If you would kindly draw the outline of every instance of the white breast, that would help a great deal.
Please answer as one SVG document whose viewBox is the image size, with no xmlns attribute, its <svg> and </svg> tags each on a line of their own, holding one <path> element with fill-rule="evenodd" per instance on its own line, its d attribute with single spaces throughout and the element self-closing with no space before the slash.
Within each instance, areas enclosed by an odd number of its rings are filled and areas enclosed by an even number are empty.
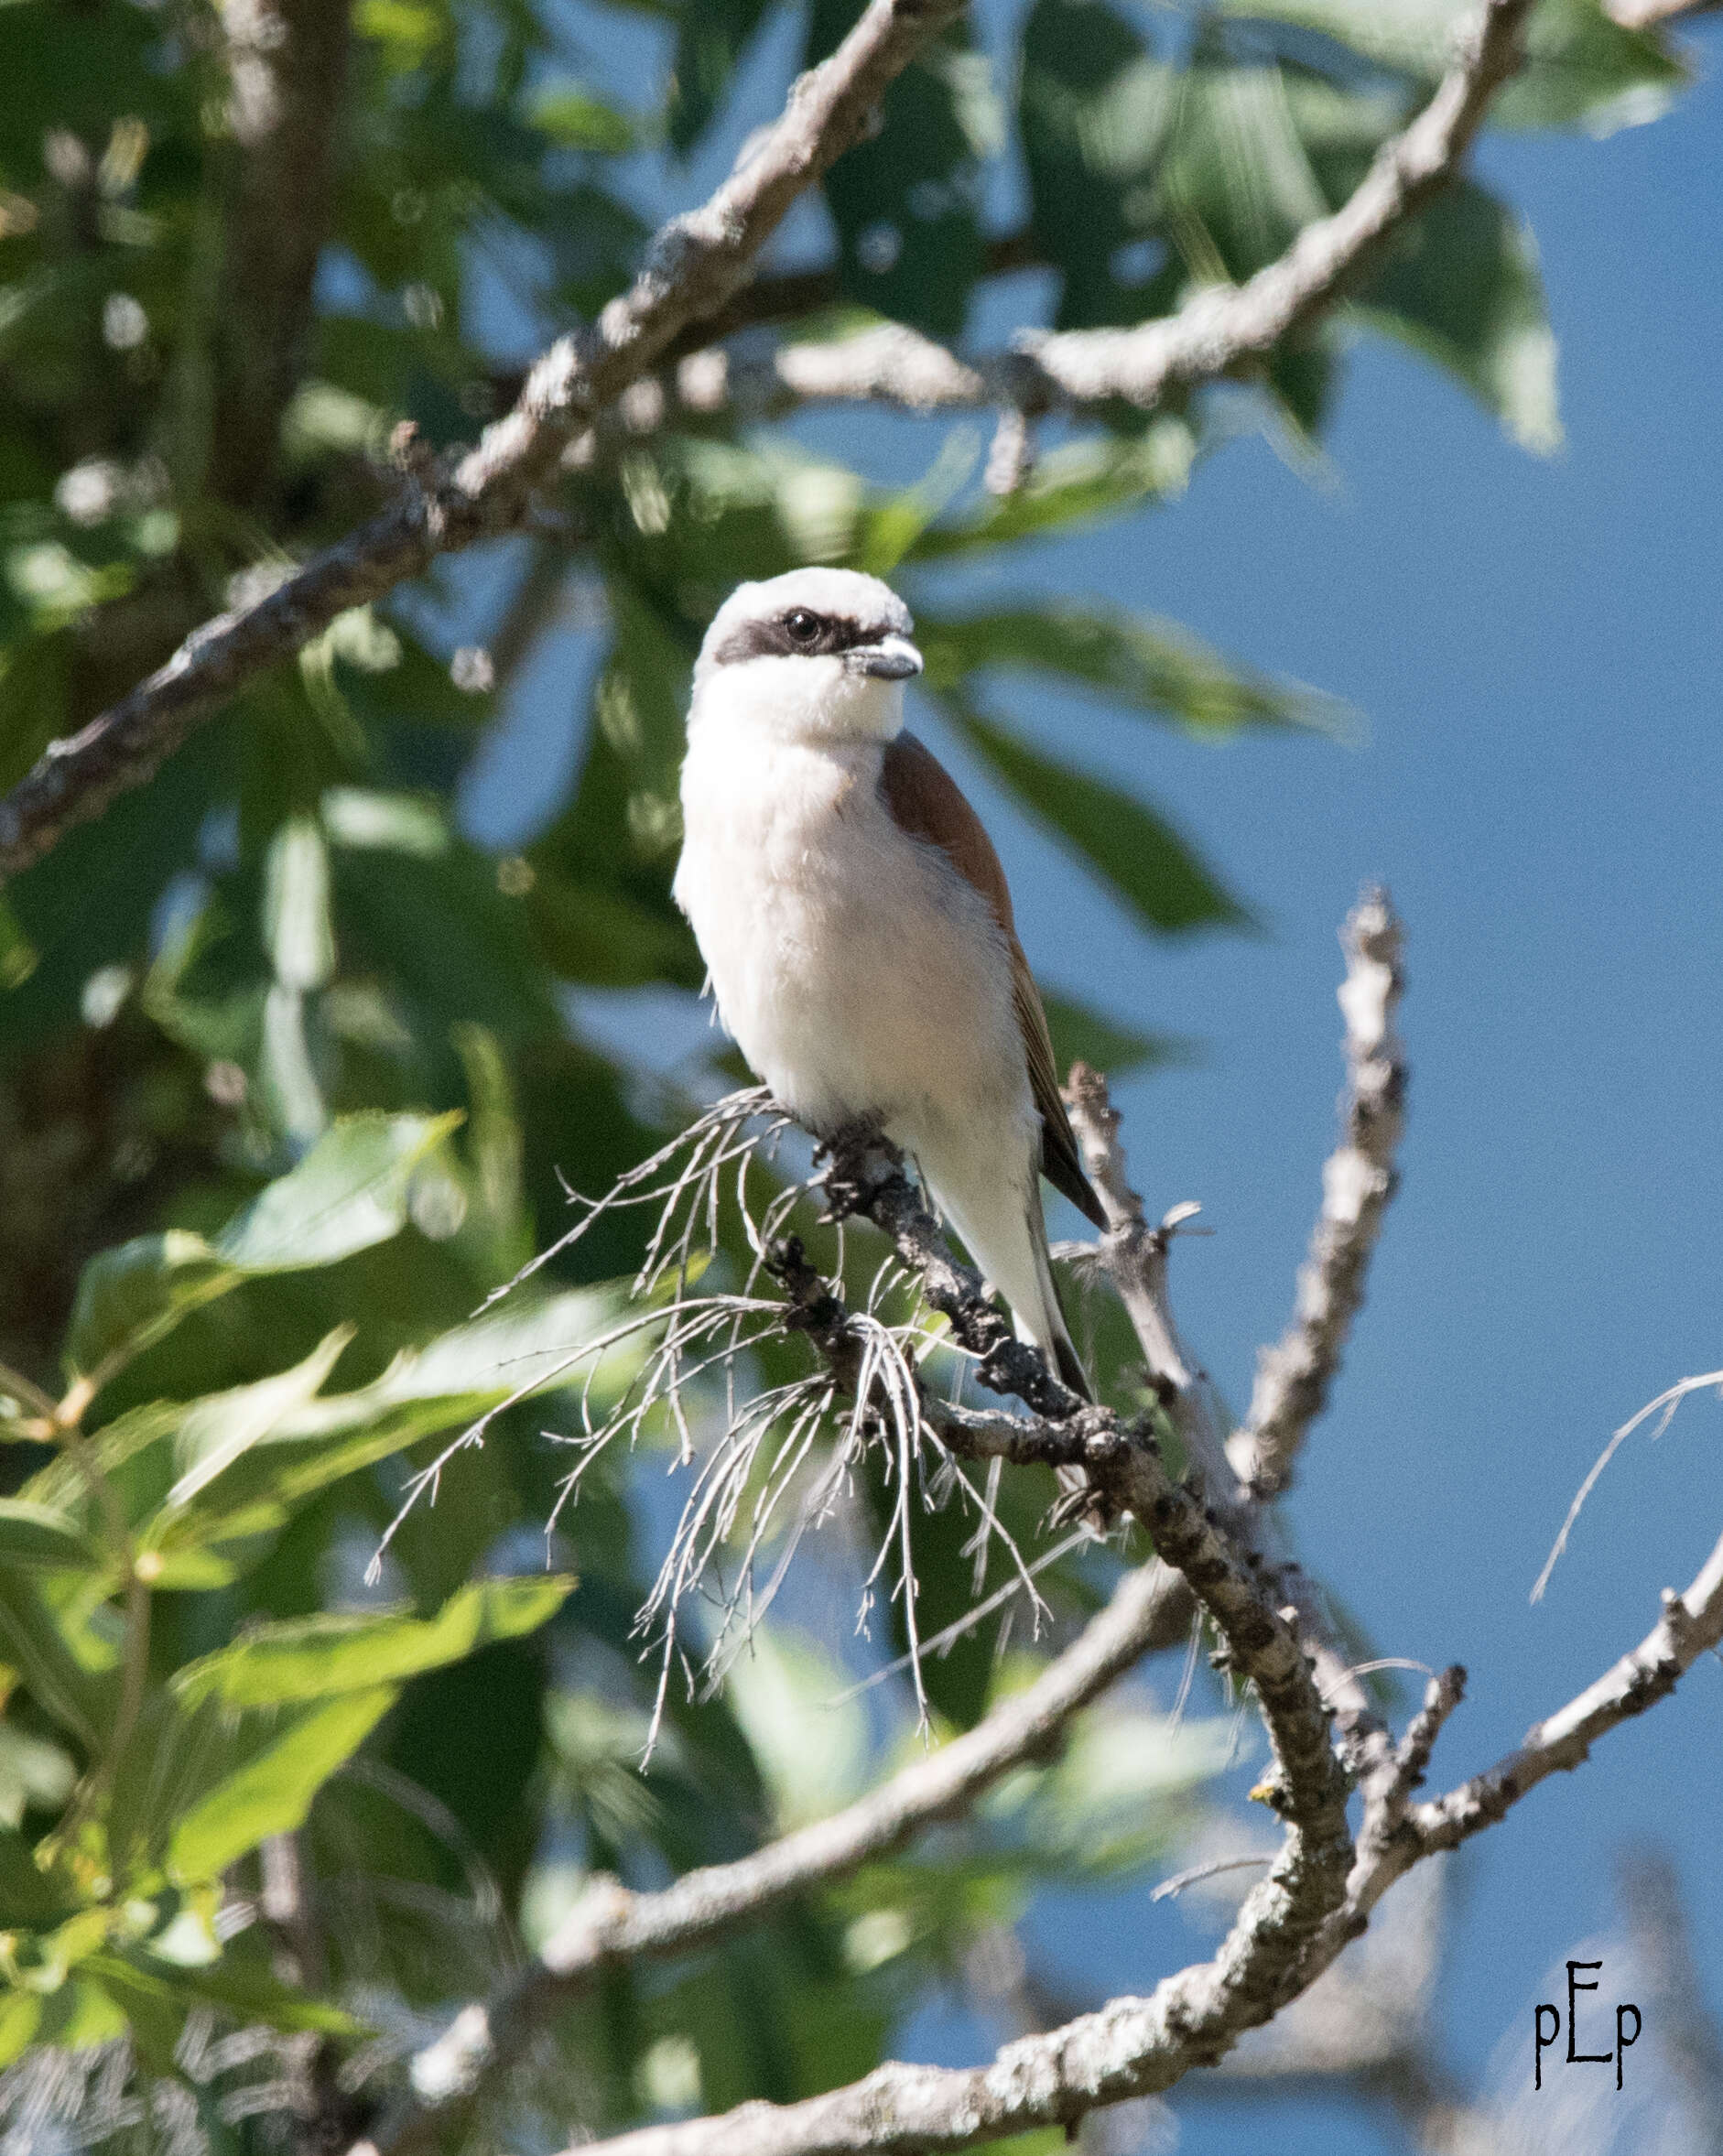
<svg viewBox="0 0 1723 2156">
<path fill-rule="evenodd" d="M 893 1137 L 917 1152 L 944 1153 L 954 1127 L 1030 1132 L 1033 1125 L 1025 1062 L 1013 1012 L 1009 953 L 986 904 L 936 850 L 906 837 L 886 813 L 878 787 L 883 742 L 877 737 L 812 741 L 759 726 L 705 695 L 695 716 L 681 784 L 686 839 L 674 892 L 699 942 L 723 1022 L 755 1070 L 805 1125 L 828 1132 L 862 1115 L 881 1112 Z"/>
</svg>

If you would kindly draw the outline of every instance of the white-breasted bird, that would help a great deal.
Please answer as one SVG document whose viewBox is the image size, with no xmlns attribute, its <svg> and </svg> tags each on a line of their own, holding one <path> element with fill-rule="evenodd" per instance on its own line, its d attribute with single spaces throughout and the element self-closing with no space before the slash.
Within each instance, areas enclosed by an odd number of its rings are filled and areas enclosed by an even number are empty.
<svg viewBox="0 0 1723 2156">
<path fill-rule="evenodd" d="M 983 828 L 950 775 L 904 726 L 904 682 L 923 669 L 905 604 L 878 579 L 848 570 L 809 568 L 737 588 L 711 622 L 696 666 L 681 789 L 685 829 L 674 896 L 694 928 L 723 1024 L 776 1099 L 818 1138 L 872 1116 L 907 1154 L 980 1269 L 1009 1303 L 1018 1334 L 1041 1348 L 1068 1387 L 1089 1395 L 1052 1277 L 1038 1182 L 1043 1174 L 1100 1226 L 1105 1217 L 1086 1176 L 1061 1097 L 1044 1009 L 1015 933 L 1005 874 Z"/>
</svg>

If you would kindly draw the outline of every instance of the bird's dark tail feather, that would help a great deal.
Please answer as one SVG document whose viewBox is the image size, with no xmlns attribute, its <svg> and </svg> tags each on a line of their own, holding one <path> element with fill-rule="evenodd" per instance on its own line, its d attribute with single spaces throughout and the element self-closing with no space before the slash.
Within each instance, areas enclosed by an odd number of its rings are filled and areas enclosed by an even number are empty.
<svg viewBox="0 0 1723 2156">
<path fill-rule="evenodd" d="M 1094 1395 L 1087 1375 L 1078 1357 L 1067 1329 L 1062 1329 L 1055 1341 L 1055 1360 L 1057 1376 L 1064 1384 L 1086 1402 L 1092 1403 Z M 1062 1326 L 1065 1320 L 1062 1306 L 1059 1311 Z"/>
</svg>

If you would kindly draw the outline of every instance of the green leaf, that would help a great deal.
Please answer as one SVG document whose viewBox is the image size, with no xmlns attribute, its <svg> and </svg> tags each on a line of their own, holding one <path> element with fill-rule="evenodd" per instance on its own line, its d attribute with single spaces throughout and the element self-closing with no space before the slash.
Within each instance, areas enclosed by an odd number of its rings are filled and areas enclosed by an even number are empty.
<svg viewBox="0 0 1723 2156">
<path fill-rule="evenodd" d="M 301 1992 L 274 1976 L 265 1957 L 267 1950 L 255 1930 L 228 1945 L 219 1960 L 200 1968 L 175 1968 L 170 1979 L 182 1993 L 219 2007 L 243 2026 L 262 2023 L 287 2031 L 308 2031 L 349 2038 L 364 2033 L 364 2025 L 345 2010 Z"/>
<path fill-rule="evenodd" d="M 214 1776 L 173 1823 L 168 1836 L 168 1860 L 173 1875 L 186 1882 L 209 1880 L 272 1835 L 292 1831 L 303 1824 L 318 1789 L 355 1750 L 396 1697 L 395 1687 L 377 1685 L 296 1710 L 244 1715 L 215 1750 Z"/>
<path fill-rule="evenodd" d="M 1168 415 L 1156 417 L 1137 438 L 1123 439 L 1100 435 L 1060 447 L 1037 459 L 1024 485 L 1007 498 L 991 498 L 959 522 L 928 526 L 907 549 L 904 558 L 912 562 L 979 553 L 1057 531 L 1080 527 L 1138 509 L 1145 500 L 1180 494 L 1187 482 L 1196 450 L 1195 438 L 1184 418 Z"/>
<path fill-rule="evenodd" d="M 441 1116 L 361 1114 L 341 1119 L 289 1173 L 265 1187 L 213 1241 L 179 1229 L 138 1239 L 92 1259 L 81 1277 L 66 1347 L 71 1368 L 83 1374 L 106 1373 L 168 1334 L 192 1308 L 227 1293 L 250 1277 L 330 1264 L 397 1234 L 406 1221 L 414 1172 L 462 1120 L 454 1112 Z"/>
<path fill-rule="evenodd" d="M 742 55 L 771 5 L 773 0 L 683 0 L 678 11 L 677 36 L 668 114 L 668 135 L 672 148 L 685 157 L 706 129 L 726 92 Z"/>
<path fill-rule="evenodd" d="M 33 1805 L 47 1811 L 57 1811 L 70 1794 L 76 1779 L 76 1768 L 65 1750 L 21 1728 L 13 1721 L 0 1720 L 0 1826 L 12 1829 L 20 1826 L 26 1809 Z M 9 1921 L 0 1913 L 0 1924 Z"/>
<path fill-rule="evenodd" d="M 580 1350 L 607 1333 L 623 1306 L 613 1290 L 568 1291 L 518 1312 L 493 1316 L 439 1336 L 422 1350 L 403 1354 L 372 1384 L 346 1393 L 289 1400 L 268 1429 L 243 1448 L 235 1448 L 177 1506 L 166 1502 L 166 1488 L 180 1463 L 180 1416 L 214 1410 L 214 1401 L 163 1414 L 159 1404 L 138 1415 L 139 1446 L 122 1468 L 108 1469 L 128 1498 L 138 1545 L 158 1568 L 153 1583 L 161 1587 L 222 1584 L 261 1554 L 261 1544 L 316 1491 L 426 1436 L 474 1420 L 508 1399 L 591 1381 L 594 1403 L 612 1401 L 633 1375 L 641 1348 L 630 1342 L 612 1349 L 597 1363 Z"/>
<path fill-rule="evenodd" d="M 983 1814 L 995 1818 L 1017 1815 L 1014 1825 L 1031 1844 L 1037 1863 L 1057 1877 L 1106 1874 L 1140 1867 L 1167 1854 L 1189 1826 L 1194 1793 L 1221 1771 L 1233 1749 L 1229 1721 L 1224 1716 L 1173 1726 L 1166 1717 L 1151 1712 L 1114 1707 L 1078 1717 L 1056 1764 L 1043 1772 L 1013 1779 L 984 1802 Z"/>
<path fill-rule="evenodd" d="M 1527 128 L 1560 127 L 1580 124 L 1595 134 L 1658 118 L 1690 77 L 1663 32 L 1628 30 L 1613 21 L 1598 0 L 1542 0 L 1527 27 L 1525 66 L 1500 94 L 1490 112 L 1496 125 Z M 1443 73 L 1452 62 L 1457 38 L 1477 17 L 1471 0 L 1221 0 L 1225 13 L 1290 23 L 1331 37 L 1371 61 L 1429 81 Z"/>
<path fill-rule="evenodd" d="M 1016 609 L 953 619 L 917 614 L 917 634 L 930 688 L 952 688 L 972 672 L 991 666 L 1040 671 L 1093 689 L 1146 714 L 1173 719 L 1194 734 L 1224 738 L 1246 725 L 1341 731 L 1346 708 L 1298 684 L 1282 683 L 1231 664 L 1173 623 L 1078 605 L 1052 603 L 1038 609 Z"/>
<path fill-rule="evenodd" d="M 96 1617 L 72 1602 L 61 1603 L 49 1591 L 56 1583 L 50 1578 L 40 1582 L 0 1569 L 0 1663 L 16 1671 L 38 1706 L 92 1752 L 100 1747 L 101 1732 L 110 1726 L 116 1700 L 118 1651 Z"/>
<path fill-rule="evenodd" d="M 1138 1068 L 1174 1067 L 1195 1060 L 1195 1045 L 1178 1035 L 1143 1033 L 1072 999 L 1043 990 L 1043 998 L 1058 1069 L 1064 1073 L 1078 1059 L 1113 1078 Z"/>
<path fill-rule="evenodd" d="M 1180 80 L 1172 69 L 1154 60 L 1137 31 L 1102 0 L 1037 0 L 1024 28 L 1019 91 L 1020 126 L 1030 188 L 1032 228 L 1063 280 L 1055 327 L 1062 329 L 1131 323 L 1144 315 L 1143 276 L 1120 276 L 1122 249 L 1148 250 L 1160 232 L 1151 179 L 1176 114 Z"/>
<path fill-rule="evenodd" d="M 536 867 L 526 902 L 538 949 L 546 964 L 562 980 L 591 986 L 624 987 L 684 978 L 688 972 L 688 934 L 684 924 L 665 918 L 621 892 L 571 878 L 547 861 Z"/>
<path fill-rule="evenodd" d="M 0 1499 L 0 1566 L 17 1566 L 31 1570 L 91 1569 L 103 1563 L 101 1549 L 66 1515 L 48 1506 L 21 1498 Z"/>
<path fill-rule="evenodd" d="M 578 82 L 550 81 L 536 92 L 528 109 L 529 123 L 550 138 L 558 147 L 610 156 L 623 155 L 635 146 L 635 129 L 626 115 Z"/>
<path fill-rule="evenodd" d="M 852 552 L 853 566 L 867 573 L 888 579 L 922 535 L 968 482 L 975 468 L 981 441 L 971 430 L 958 428 L 948 435 L 937 457 L 919 481 L 870 503 L 861 518 Z"/>
<path fill-rule="evenodd" d="M 37 1862 L 34 1849 L 20 1834 L 0 1829 L 0 1928 L 9 1930 L 28 1929 L 39 1934 L 49 1933 L 76 1913 L 82 1897 L 62 1869 L 45 1869 Z"/>
<path fill-rule="evenodd" d="M 295 1410 L 315 1396 L 352 1336 L 352 1327 L 343 1327 L 330 1334 L 301 1363 L 269 1379 L 196 1402 L 188 1408 L 174 1436 L 174 1461 L 179 1472 L 163 1504 L 165 1513 L 182 1511 Z"/>
<path fill-rule="evenodd" d="M 127 2031 L 142 2059 L 156 2075 L 173 2075 L 177 2068 L 176 2055 L 190 2003 L 171 1982 L 115 1954 L 99 1954 L 87 1956 L 80 1966 L 80 1976 L 107 1995 L 125 2015 Z"/>
<path fill-rule="evenodd" d="M 1327 213 L 1329 207 L 1297 127 L 1284 77 L 1277 67 L 1203 64 L 1189 68 L 1182 83 L 1177 121 L 1158 179 L 1161 214 L 1187 271 L 1201 282 L 1241 282 L 1283 254 L 1302 229 Z"/>
<path fill-rule="evenodd" d="M 295 817 L 283 823 L 271 840 L 265 866 L 265 936 L 278 983 L 301 991 L 322 986 L 335 968 L 334 933 L 330 914 L 329 866 L 322 834 L 311 818 Z"/>
<path fill-rule="evenodd" d="M 1247 910 L 1225 890 L 1193 849 L 1160 817 L 1129 794 L 1030 749 L 1017 737 L 965 708 L 957 713 L 964 733 L 1035 819 L 1051 827 L 1148 926 L 1171 934 L 1203 926 L 1243 927 L 1253 925 Z"/>
<path fill-rule="evenodd" d="M 1357 307 L 1366 320 L 1407 342 L 1447 367 L 1498 417 L 1512 437 L 1528 450 L 1549 454 L 1562 444 L 1556 383 L 1556 344 L 1550 327 L 1534 242 L 1523 221 L 1475 183 L 1461 181 L 1447 189 L 1406 231 L 1387 264 L 1360 296 Z"/>
<path fill-rule="evenodd" d="M 396 1235 L 406 1223 L 413 1177 L 420 1165 L 459 1126 L 462 1117 L 456 1111 L 436 1116 L 361 1113 L 341 1119 L 291 1172 L 272 1184 L 214 1240 L 214 1253 L 221 1262 L 247 1276 L 331 1264 Z"/>
<path fill-rule="evenodd" d="M 824 191 L 839 233 L 839 279 L 847 298 L 939 338 L 956 338 L 964 328 L 971 289 L 984 265 L 984 248 L 979 216 L 981 158 L 997 146 L 998 127 L 984 56 L 972 50 L 960 25 L 932 38 L 884 92 L 880 131 L 851 147 L 825 177 Z M 814 0 L 808 17 L 806 64 L 812 66 L 833 50 L 860 12 L 853 0 Z"/>
<path fill-rule="evenodd" d="M 433 1619 L 421 1620 L 398 1610 L 374 1614 L 327 1614 L 260 1627 L 238 1641 L 182 1668 L 170 1682 L 173 1692 L 188 1706 L 214 1697 L 230 1709 L 302 1702 L 352 1692 L 378 1683 L 397 1684 L 420 1672 L 461 1658 L 493 1641 L 515 1638 L 536 1629 L 554 1615 L 577 1583 L 568 1575 L 501 1579 L 474 1582 L 453 1595 Z"/>
<path fill-rule="evenodd" d="M 10 1989 L 0 1994 L 0 2069 L 8 2066 L 28 2048 L 36 2034 L 42 2012 L 42 1999 L 36 1994 Z"/>
<path fill-rule="evenodd" d="M 206 1240 L 191 1231 L 173 1230 L 137 1239 L 92 1259 L 81 1276 L 67 1341 L 68 1360 L 74 1371 L 88 1373 L 138 1352 L 167 1333 L 187 1311 L 237 1284 L 237 1276 L 220 1264 Z"/>
</svg>

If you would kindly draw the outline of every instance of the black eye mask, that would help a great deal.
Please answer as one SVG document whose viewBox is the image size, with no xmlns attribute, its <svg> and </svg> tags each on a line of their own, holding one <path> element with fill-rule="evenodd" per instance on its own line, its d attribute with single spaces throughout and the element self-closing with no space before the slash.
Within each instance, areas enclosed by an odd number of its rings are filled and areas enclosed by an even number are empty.
<svg viewBox="0 0 1723 2156">
<path fill-rule="evenodd" d="M 874 645 L 895 632 L 891 625 L 883 623 L 863 624 L 851 619 L 818 615 L 811 609 L 797 607 L 772 619 L 751 622 L 738 628 L 714 654 L 718 665 L 732 664 L 764 655 L 838 655 L 854 648 Z M 794 621 L 801 634 L 793 634 L 789 623 Z M 804 624 L 814 623 L 811 635 Z"/>
</svg>

